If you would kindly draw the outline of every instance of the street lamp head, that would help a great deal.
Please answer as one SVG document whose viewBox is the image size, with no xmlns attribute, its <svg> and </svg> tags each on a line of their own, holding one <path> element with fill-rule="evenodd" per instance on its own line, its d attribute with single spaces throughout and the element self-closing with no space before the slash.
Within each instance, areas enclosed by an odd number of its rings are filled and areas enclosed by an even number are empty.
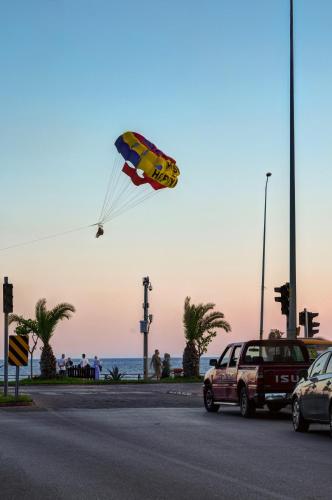
<svg viewBox="0 0 332 500">
<path fill-rule="evenodd" d="M 268 172 L 266 173 L 266 177 L 268 177 L 272 176 L 272 173 Z"/>
</svg>

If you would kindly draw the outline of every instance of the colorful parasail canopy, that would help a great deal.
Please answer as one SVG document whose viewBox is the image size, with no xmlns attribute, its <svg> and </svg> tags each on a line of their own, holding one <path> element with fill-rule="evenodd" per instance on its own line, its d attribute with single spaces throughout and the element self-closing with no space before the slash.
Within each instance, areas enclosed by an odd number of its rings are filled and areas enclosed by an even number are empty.
<svg viewBox="0 0 332 500">
<path fill-rule="evenodd" d="M 147 200 L 160 190 L 166 188 L 174 188 L 177 184 L 180 173 L 175 160 L 161 151 L 151 142 L 138 133 L 132 132 L 124 132 L 115 142 L 115 146 L 120 155 L 116 155 L 111 172 L 100 215 L 97 224 L 98 228 L 96 236 L 98 238 L 104 234 L 103 224 L 110 221 Z M 125 160 L 124 166 L 122 158 Z"/>
<path fill-rule="evenodd" d="M 125 132 L 115 141 L 115 145 L 118 151 L 123 157 L 127 161 L 131 163 L 133 167 L 125 163 L 122 169 L 123 172 L 130 177 L 134 185 L 139 185 L 148 183 L 156 190 L 168 187 L 173 188 L 176 186 L 180 172 L 175 160 L 161 151 L 156 146 L 141 135 L 135 132 Z M 144 173 L 141 177 L 137 172 L 138 169 Z"/>
</svg>

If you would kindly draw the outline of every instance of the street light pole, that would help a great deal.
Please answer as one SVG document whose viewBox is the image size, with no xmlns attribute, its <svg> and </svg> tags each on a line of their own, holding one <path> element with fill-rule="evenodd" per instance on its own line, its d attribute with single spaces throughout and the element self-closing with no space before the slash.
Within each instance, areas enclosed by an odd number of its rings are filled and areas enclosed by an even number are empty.
<svg viewBox="0 0 332 500">
<path fill-rule="evenodd" d="M 264 339 L 263 338 L 263 334 L 264 312 L 264 301 L 265 279 L 265 251 L 266 229 L 266 214 L 267 192 L 268 179 L 272 175 L 269 171 L 266 175 L 265 192 L 264 215 L 263 238 L 263 246 L 262 267 L 262 271 L 261 292 L 261 296 L 260 319 L 260 340 Z"/>
<path fill-rule="evenodd" d="M 290 0 L 290 239 L 289 270 L 290 274 L 289 283 L 289 318 L 287 330 L 287 339 L 296 339 L 296 326 L 297 322 L 296 313 L 296 228 L 295 205 L 295 137 L 294 114 L 294 51 L 293 28 L 293 0 Z"/>
</svg>

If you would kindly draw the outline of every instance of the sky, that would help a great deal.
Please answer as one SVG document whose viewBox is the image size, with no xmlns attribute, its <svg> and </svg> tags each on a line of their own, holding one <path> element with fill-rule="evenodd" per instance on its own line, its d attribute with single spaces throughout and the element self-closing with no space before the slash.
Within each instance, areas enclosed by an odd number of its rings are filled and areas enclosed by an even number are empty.
<svg viewBox="0 0 332 500">
<path fill-rule="evenodd" d="M 119 2 L 112 0 L 1 0 L 0 5 L 0 63 L 1 67 L 0 116 L 0 150 L 2 189 L 0 228 L 0 273 L 14 283 L 14 312 L 31 318 L 38 298 L 46 297 L 49 308 L 65 300 L 77 308 L 72 320 L 60 322 L 52 341 L 55 354 L 141 357 L 144 342 L 139 331 L 143 297 L 142 277 L 149 274 L 153 287 L 149 302 L 154 317 L 149 336 L 149 349 L 181 356 L 185 345 L 182 320 L 184 298 L 189 295 L 194 303 L 213 302 L 232 327 L 232 333 L 220 332 L 209 348 L 208 354 L 219 354 L 228 342 L 258 338 L 259 320 L 265 173 L 272 172 L 268 188 L 264 332 L 276 327 L 285 332 L 285 321 L 273 289 L 289 280 L 289 0 L 181 0 L 148 0 Z M 297 263 L 298 310 L 319 311 L 320 335 L 332 339 L 332 276 L 330 258 L 332 241 L 330 223 L 332 208 L 331 137 L 332 115 L 331 90 L 332 3 L 328 0 L 295 0 L 295 76 Z M 177 160 L 181 173 L 177 188 L 165 190 L 105 226 L 105 235 L 97 240 L 88 225 L 97 222 L 110 170 L 117 154 L 113 141 L 127 129 L 140 132 Z M 3 251 L 8 246 L 85 226 L 84 230 Z"/>
</svg>

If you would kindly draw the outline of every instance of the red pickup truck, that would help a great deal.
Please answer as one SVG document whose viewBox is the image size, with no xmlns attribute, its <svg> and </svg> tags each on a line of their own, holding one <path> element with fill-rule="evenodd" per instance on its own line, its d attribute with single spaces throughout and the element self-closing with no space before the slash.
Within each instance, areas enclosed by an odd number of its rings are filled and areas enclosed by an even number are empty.
<svg viewBox="0 0 332 500">
<path fill-rule="evenodd" d="M 300 341 L 296 340 L 254 340 L 246 342 L 229 344 L 226 348 L 219 359 L 210 360 L 211 369 L 205 374 L 203 388 L 204 402 L 207 412 L 217 412 L 221 403 L 239 404 L 242 416 L 247 417 L 253 416 L 257 407 L 261 408 L 266 404 L 271 412 L 276 412 L 289 404 L 291 395 L 300 377 L 300 372 L 309 367 L 310 363 L 307 347 Z"/>
</svg>

